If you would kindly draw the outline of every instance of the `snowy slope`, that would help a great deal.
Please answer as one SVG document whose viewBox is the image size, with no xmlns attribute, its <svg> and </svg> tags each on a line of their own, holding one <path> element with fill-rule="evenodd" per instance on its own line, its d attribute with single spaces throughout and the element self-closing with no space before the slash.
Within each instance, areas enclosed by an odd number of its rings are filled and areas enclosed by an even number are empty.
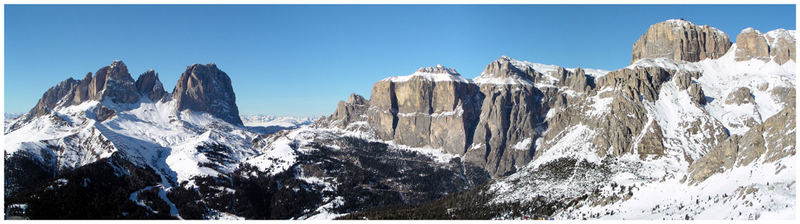
<svg viewBox="0 0 800 224">
<path fill-rule="evenodd" d="M 61 153 L 58 158 L 59 167 L 74 168 L 110 156 L 112 152 L 119 151 L 127 156 L 131 161 L 140 165 L 153 167 L 164 179 L 163 186 L 171 186 L 171 183 L 185 181 L 194 176 L 215 176 L 220 173 L 231 172 L 238 164 L 239 160 L 258 153 L 251 142 L 257 135 L 242 128 L 231 125 L 206 113 L 200 113 L 188 111 L 176 112 L 174 101 L 158 102 L 143 100 L 134 104 L 116 104 L 104 101 L 102 105 L 117 111 L 115 117 L 101 123 L 93 119 L 94 109 L 101 104 L 95 100 L 79 105 L 56 109 L 54 115 L 63 120 L 48 116 L 39 117 L 21 128 L 6 134 L 5 152 L 11 154 L 24 151 L 37 156 L 48 143 L 54 141 L 64 145 L 70 141 L 69 136 L 75 136 L 75 142 L 83 142 L 93 137 L 98 139 L 107 140 L 112 147 L 91 146 L 81 147 L 63 147 L 70 150 Z M 225 154 L 227 163 L 215 164 L 214 168 L 204 167 L 200 164 L 212 162 L 208 154 L 197 147 L 221 145 L 230 149 Z"/>
<path fill-rule="evenodd" d="M 54 114 L 35 118 L 28 124 L 16 130 L 5 135 L 5 144 L 4 149 L 7 156 L 12 156 L 18 153 L 22 153 L 32 160 L 48 164 L 53 158 L 57 158 L 54 165 L 57 169 L 72 169 L 109 156 L 118 149 L 96 126 L 96 121 L 74 112 L 96 107 L 97 102 L 88 102 L 83 104 L 70 107 Z"/>
<path fill-rule="evenodd" d="M 678 72 L 702 72 L 702 76 L 691 81 L 699 83 L 707 97 L 707 105 L 695 104 L 686 90 L 680 90 L 672 80 L 663 84 L 655 102 L 643 101 L 649 120 L 659 125 L 663 136 L 666 156 L 642 159 L 635 155 L 627 155 L 617 158 L 599 158 L 594 152 L 601 150 L 591 143 L 596 132 L 589 127 L 580 125 L 567 128 L 550 142 L 537 141 L 536 146 L 550 146 L 523 169 L 492 184 L 486 193 L 494 197 L 490 204 L 516 203 L 533 203 L 541 198 L 557 202 L 576 202 L 556 211 L 553 216 L 558 219 L 663 219 L 795 219 L 795 156 L 791 155 L 774 162 L 763 162 L 763 157 L 753 164 L 724 171 L 702 182 L 691 184 L 687 181 L 687 169 L 690 163 L 699 158 L 724 139 L 715 139 L 714 134 L 706 132 L 692 133 L 686 129 L 691 126 L 708 127 L 723 125 L 731 135 L 742 135 L 753 126 L 760 124 L 789 105 L 787 92 L 795 90 L 795 61 L 790 61 L 782 65 L 755 59 L 747 61 L 734 61 L 735 44 L 724 57 L 717 59 L 707 59 L 694 63 L 664 59 L 642 59 L 627 67 L 659 67 Z M 741 86 L 751 90 L 755 102 L 740 104 L 725 103 L 729 94 Z M 610 98 L 603 99 L 595 97 L 590 114 L 597 116 L 608 113 Z M 744 120 L 756 121 L 745 126 Z M 531 217 L 537 214 L 533 211 L 529 211 Z M 604 89 L 599 92 L 614 90 Z"/>
<path fill-rule="evenodd" d="M 795 88 L 795 61 L 791 60 L 779 66 L 774 60 L 767 62 L 756 59 L 738 62 L 734 59 L 736 48 L 735 43 L 725 56 L 715 60 L 706 59 L 695 64 L 703 71 L 703 76 L 696 80 L 702 87 L 705 95 L 714 99 L 705 107 L 707 111 L 724 124 L 732 134 L 742 134 L 750 128 L 743 125 L 742 121 L 751 118 L 760 123 L 782 110 L 785 105 L 781 100 L 785 95 L 775 91 L 781 88 Z M 725 102 L 728 95 L 738 87 L 745 87 L 750 89 L 755 100 L 755 104 L 730 105 Z"/>
</svg>

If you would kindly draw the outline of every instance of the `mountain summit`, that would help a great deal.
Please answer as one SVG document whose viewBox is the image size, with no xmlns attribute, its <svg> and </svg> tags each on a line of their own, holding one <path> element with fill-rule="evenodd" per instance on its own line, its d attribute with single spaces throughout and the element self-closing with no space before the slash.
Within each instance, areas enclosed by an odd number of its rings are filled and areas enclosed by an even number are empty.
<svg viewBox="0 0 800 224">
<path fill-rule="evenodd" d="M 701 26 L 681 19 L 672 19 L 652 25 L 633 45 L 633 53 L 631 63 L 643 58 L 666 58 L 691 62 L 695 62 L 708 58 L 713 59 L 718 58 L 725 54 L 731 46 L 729 36 L 720 30 L 706 25 Z"/>
<path fill-rule="evenodd" d="M 98 121 L 104 121 L 114 116 L 116 105 L 134 104 L 145 98 L 151 101 L 168 101 L 170 96 L 165 90 L 155 70 L 149 70 L 141 74 L 135 81 L 131 76 L 125 63 L 119 60 L 115 60 L 109 65 L 101 68 L 93 75 L 89 72 L 82 81 L 69 78 L 52 87 L 45 92 L 35 106 L 27 113 L 6 127 L 6 133 L 19 128 L 35 118 L 53 113 L 57 109 L 81 104 L 96 100 L 99 104 L 92 113 Z M 202 65 L 196 64 L 187 67 L 186 71 L 182 74 L 172 94 L 177 106 L 176 111 L 190 110 L 197 112 L 206 112 L 225 121 L 235 125 L 242 125 L 239 113 L 230 79 L 226 73 L 218 69 L 215 64 Z"/>
<path fill-rule="evenodd" d="M 186 109 L 197 111 L 207 112 L 233 124 L 242 125 L 242 123 L 235 100 L 235 96 L 229 76 L 224 72 L 218 69 L 214 63 L 205 65 L 195 64 L 187 67 L 185 71 L 179 79 L 172 93 L 173 99 L 177 101 L 177 106 L 179 111 Z"/>
</svg>

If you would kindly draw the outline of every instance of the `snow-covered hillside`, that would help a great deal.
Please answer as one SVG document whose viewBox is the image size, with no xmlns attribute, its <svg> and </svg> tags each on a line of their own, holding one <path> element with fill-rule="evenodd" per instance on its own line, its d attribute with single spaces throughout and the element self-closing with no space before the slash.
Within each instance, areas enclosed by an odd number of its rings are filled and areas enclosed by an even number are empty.
<svg viewBox="0 0 800 224">
<path fill-rule="evenodd" d="M 706 122 L 700 128 L 720 121 L 731 135 L 743 135 L 788 107 L 794 112 L 795 61 L 790 61 L 780 65 L 773 61 L 752 60 L 734 61 L 735 44 L 728 53 L 719 59 L 707 59 L 694 63 L 661 58 L 639 60 L 627 68 L 658 67 L 679 72 L 701 72 L 702 76 L 691 80 L 700 84 L 707 98 L 706 105 L 694 104 L 688 91 L 677 89 L 673 79 L 660 87 L 658 100 L 654 102 L 643 102 L 651 119 L 658 124 L 663 135 L 667 139 L 665 156 L 642 158 L 635 155 L 626 155 L 618 158 L 596 157 L 592 142 L 594 130 L 581 125 L 567 128 L 564 136 L 551 143 L 538 143 L 552 146 L 542 153 L 524 169 L 492 184 L 486 192 L 494 198 L 489 204 L 519 203 L 531 203 L 543 197 L 551 201 L 575 201 L 575 203 L 558 209 L 551 216 L 560 219 L 600 218 L 605 219 L 795 219 L 796 198 L 794 143 L 781 150 L 790 152 L 775 161 L 769 160 L 766 154 L 756 154 L 755 162 L 727 169 L 699 182 L 692 181 L 689 164 L 703 157 L 712 150 L 720 150 L 717 142 L 709 143 L 703 139 L 715 139 L 707 133 L 688 131 L 687 124 Z M 742 87 L 750 89 L 753 100 L 740 103 L 730 101 L 733 92 Z M 795 136 L 793 115 L 790 122 L 778 135 Z M 531 217 L 537 215 L 533 211 L 521 213 Z M 516 216 L 503 216 L 510 219 Z"/>
<path fill-rule="evenodd" d="M 50 147 L 59 147 L 69 150 L 60 152 L 56 155 L 34 157 L 43 162 L 46 157 L 57 156 L 58 167 L 72 169 L 110 156 L 112 152 L 119 151 L 136 163 L 153 167 L 164 177 L 164 186 L 170 186 L 176 181 L 180 182 L 194 176 L 215 175 L 219 172 L 230 172 L 238 163 L 224 163 L 214 169 L 200 165 L 211 162 L 209 156 L 195 148 L 215 144 L 225 145 L 233 149 L 224 155 L 234 162 L 259 153 L 250 142 L 255 138 L 256 134 L 222 121 L 208 114 L 189 111 L 175 112 L 174 101 L 160 102 L 148 102 L 144 100 L 135 104 L 116 104 L 109 102 L 103 102 L 102 106 L 109 107 L 117 111 L 117 116 L 104 122 L 97 122 L 93 116 L 94 111 L 101 106 L 100 102 L 91 101 L 78 105 L 57 109 L 54 116 L 40 117 L 19 129 L 6 134 L 5 152 L 11 154 L 21 151 L 32 154 L 52 151 L 43 149 Z M 89 145 L 71 148 L 68 136 L 75 136 L 73 141 L 83 143 L 92 139 L 98 139 L 96 144 L 107 144 L 101 146 Z M 101 152 L 80 149 L 104 149 L 108 149 Z"/>
</svg>

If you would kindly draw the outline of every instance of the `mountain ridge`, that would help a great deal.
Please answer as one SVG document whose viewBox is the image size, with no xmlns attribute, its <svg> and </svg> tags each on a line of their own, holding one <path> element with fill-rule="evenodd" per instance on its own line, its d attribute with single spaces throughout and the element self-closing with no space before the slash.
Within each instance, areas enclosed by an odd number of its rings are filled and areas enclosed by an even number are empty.
<svg viewBox="0 0 800 224">
<path fill-rule="evenodd" d="M 447 205 L 434 216 L 413 216 L 458 218 L 468 210 L 475 217 L 507 218 L 554 217 L 567 219 L 636 217 L 681 219 L 698 217 L 752 218 L 789 215 L 793 188 L 794 126 L 784 124 L 794 120 L 795 76 L 794 31 L 744 32 L 760 44 L 729 43 L 724 54 L 718 54 L 725 42 L 700 44 L 701 34 L 696 45 L 673 48 L 674 38 L 648 38 L 678 26 L 677 32 L 709 32 L 724 41 L 727 35 L 710 27 L 670 19 L 639 38 L 648 45 L 669 46 L 670 55 L 645 54 L 626 67 L 611 71 L 538 64 L 502 56 L 488 64 L 480 76 L 468 80 L 445 66 L 423 67 L 409 75 L 389 77 L 374 83 L 369 99 L 353 93 L 339 103 L 331 115 L 315 120 L 288 120 L 292 127 L 276 131 L 253 128 L 274 120 L 239 114 L 229 76 L 212 64 L 187 66 L 171 94 L 165 91 L 155 71 L 146 71 L 133 81 L 124 63 L 116 61 L 81 80 L 68 79 L 49 89 L 30 112 L 6 123 L 6 198 L 14 214 L 48 217 L 44 211 L 70 203 L 59 198 L 103 199 L 80 189 L 101 189 L 94 182 L 107 182 L 128 187 L 114 194 L 119 209 L 99 214 L 109 218 L 142 217 L 201 219 L 241 218 L 256 219 L 330 219 L 382 207 L 411 207 L 402 214 L 416 214 L 418 207 Z M 677 201 L 664 198 L 663 189 L 681 189 L 688 193 Z M 446 201 L 466 196 L 475 199 L 467 209 Z M 747 215 L 726 212 L 744 203 Z M 66 217 L 69 207 L 52 216 Z M 634 45 L 632 61 L 641 49 Z M 724 179 L 736 179 L 735 184 L 723 183 Z M 654 205 L 651 198 L 663 199 Z"/>
</svg>

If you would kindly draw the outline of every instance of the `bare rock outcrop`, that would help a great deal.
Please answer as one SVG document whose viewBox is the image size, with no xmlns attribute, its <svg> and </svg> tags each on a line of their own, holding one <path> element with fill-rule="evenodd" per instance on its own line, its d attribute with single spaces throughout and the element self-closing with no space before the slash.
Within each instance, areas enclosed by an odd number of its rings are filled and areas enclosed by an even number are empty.
<svg viewBox="0 0 800 224">
<path fill-rule="evenodd" d="M 94 111 L 96 119 L 101 122 L 108 120 L 116 116 L 116 112 L 113 110 L 106 107 L 102 105 L 98 105 L 95 109 Z"/>
<path fill-rule="evenodd" d="M 706 25 L 700 26 L 684 20 L 672 19 L 649 26 L 646 33 L 641 36 L 633 45 L 633 53 L 631 63 L 643 58 L 666 58 L 691 62 L 695 62 L 708 58 L 718 58 L 725 54 L 731 46 L 730 40 L 727 34 L 715 28 Z"/>
<path fill-rule="evenodd" d="M 750 89 L 746 87 L 740 87 L 728 94 L 725 103 L 728 104 L 737 104 L 737 105 L 750 103 L 750 104 L 754 103 L 755 100 L 753 95 Z"/>
<path fill-rule="evenodd" d="M 98 70 L 88 85 L 87 94 L 89 99 L 96 100 L 109 99 L 115 103 L 136 103 L 139 99 L 136 89 L 135 82 L 129 73 L 126 65 L 122 61 L 116 60 L 109 66 L 104 67 Z"/>
<path fill-rule="evenodd" d="M 540 135 L 534 128 L 543 121 L 542 115 L 545 110 L 541 104 L 545 94 L 533 86 L 536 81 L 544 78 L 544 74 L 507 57 L 502 57 L 488 65 L 476 80 L 484 97 L 480 111 L 480 116 L 471 145 L 464 156 L 465 160 L 482 165 L 491 175 L 500 176 L 515 171 L 517 167 L 523 166 L 532 159 L 535 146 L 534 142 Z M 583 86 L 579 86 L 578 90 L 584 90 Z M 573 81 L 579 79 L 571 77 Z"/>
<path fill-rule="evenodd" d="M 411 75 L 387 78 L 376 83 L 373 87 L 367 114 L 369 118 L 368 123 L 375 129 L 377 137 L 384 139 L 391 139 L 400 144 L 419 147 L 426 146 L 444 149 L 446 153 L 462 154 L 471 141 L 472 131 L 477 119 L 477 113 L 480 97 L 479 92 L 475 85 L 470 81 L 461 77 L 455 70 L 439 66 L 426 68 L 421 68 Z"/>
<path fill-rule="evenodd" d="M 757 59 L 765 61 L 769 61 L 770 59 L 769 45 L 768 44 L 765 36 L 761 32 L 756 30 L 752 28 L 746 28 L 740 32 L 736 39 L 736 43 L 737 49 L 735 53 L 735 60 L 740 61 L 748 60 L 753 59 Z"/>
<path fill-rule="evenodd" d="M 235 100 L 235 96 L 229 76 L 218 68 L 214 63 L 205 65 L 195 64 L 187 67 L 179 79 L 172 93 L 172 97 L 176 102 L 178 111 L 182 111 L 187 109 L 199 112 L 207 112 L 216 117 L 235 125 L 242 125 L 242 123 Z"/>
<path fill-rule="evenodd" d="M 336 110 L 332 115 L 323 118 L 315 122 L 314 126 L 331 127 L 337 127 L 343 129 L 347 129 L 352 125 L 362 124 L 366 124 L 367 118 L 366 111 L 369 106 L 369 102 L 362 96 L 352 93 L 346 101 L 339 101 Z M 362 125 L 358 127 L 352 127 L 358 130 L 366 131 Z M 364 122 L 362 123 L 356 123 L 358 122 Z"/>
<path fill-rule="evenodd" d="M 153 70 L 149 70 L 139 76 L 136 81 L 136 87 L 138 92 L 152 101 L 158 101 L 164 99 L 168 94 L 164 89 L 163 85 L 159 79 L 158 74 Z"/>
<path fill-rule="evenodd" d="M 658 67 L 637 67 L 630 69 L 624 69 L 613 71 L 598 81 L 598 88 L 615 89 L 621 93 L 605 97 L 613 97 L 609 112 L 604 119 L 589 124 L 601 133 L 593 142 L 597 147 L 611 149 L 607 152 L 615 156 L 635 152 L 643 157 L 649 155 L 663 155 L 665 150 L 661 128 L 652 118 L 648 117 L 647 109 L 643 106 L 643 101 L 655 102 L 658 98 L 661 87 L 673 76 L 671 71 Z M 686 85 L 685 78 L 676 78 L 677 86 Z M 638 136 L 639 142 L 634 141 Z M 688 76 L 692 75 L 682 74 Z"/>
<path fill-rule="evenodd" d="M 80 104 L 92 100 L 101 101 L 108 100 L 114 103 L 136 103 L 139 99 L 135 83 L 128 72 L 126 65 L 122 61 L 116 60 L 108 66 L 103 67 L 96 72 L 94 76 L 88 72 L 82 80 L 77 80 L 69 78 L 52 87 L 45 92 L 35 106 L 18 121 L 7 130 L 13 130 L 37 117 L 50 114 L 52 110 L 58 107 L 63 107 Z"/>
<path fill-rule="evenodd" d="M 777 64 L 783 64 L 791 60 L 796 61 L 796 46 L 795 31 L 791 30 L 777 29 L 763 34 L 759 31 L 752 28 L 746 28 L 737 36 L 736 45 L 735 60 L 740 61 L 755 59 L 766 61 L 774 60 Z"/>
<path fill-rule="evenodd" d="M 20 117 L 16 122 L 9 124 L 10 126 L 4 131 L 8 133 L 21 127 L 29 122 L 34 118 L 50 114 L 53 109 L 64 104 L 63 99 L 70 99 L 78 85 L 79 87 L 80 81 L 69 78 L 48 89 L 42 96 L 34 107 L 25 114 Z"/>
<path fill-rule="evenodd" d="M 756 161 L 763 163 L 773 162 L 791 155 L 795 155 L 796 151 L 795 141 L 796 135 L 796 116 L 794 107 L 786 107 L 784 110 L 766 120 L 763 124 L 753 127 L 742 136 L 734 135 L 716 146 L 706 155 L 690 165 L 688 171 L 690 175 L 692 182 L 700 182 L 715 174 L 731 169 L 735 167 L 746 166 Z"/>
<path fill-rule="evenodd" d="M 783 64 L 790 60 L 796 61 L 796 37 L 795 39 L 796 30 L 791 30 L 777 29 L 772 31 L 767 32 L 765 35 L 770 47 L 770 56 L 779 64 Z"/>
</svg>

